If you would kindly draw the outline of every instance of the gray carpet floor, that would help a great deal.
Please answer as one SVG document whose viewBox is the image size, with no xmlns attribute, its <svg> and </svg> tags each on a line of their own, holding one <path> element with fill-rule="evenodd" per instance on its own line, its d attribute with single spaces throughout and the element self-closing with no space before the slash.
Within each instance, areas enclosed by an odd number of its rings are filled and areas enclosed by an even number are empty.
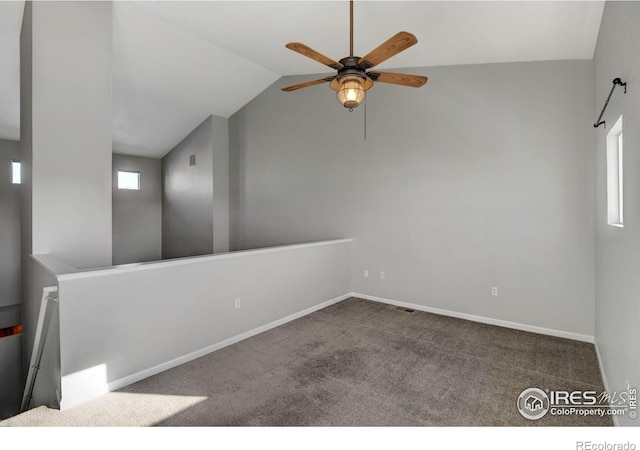
<svg viewBox="0 0 640 450">
<path fill-rule="evenodd" d="M 416 311 L 406 312 L 389 305 L 355 298 L 351 298 L 331 306 L 74 408 L 62 412 L 41 407 L 1 422 L 1 426 L 381 426 L 611 426 L 610 418 L 547 415 L 536 422 L 523 418 L 516 409 L 516 401 L 523 389 L 530 387 L 554 390 L 604 390 L 593 345 L 586 343 L 525 332 Z"/>
</svg>

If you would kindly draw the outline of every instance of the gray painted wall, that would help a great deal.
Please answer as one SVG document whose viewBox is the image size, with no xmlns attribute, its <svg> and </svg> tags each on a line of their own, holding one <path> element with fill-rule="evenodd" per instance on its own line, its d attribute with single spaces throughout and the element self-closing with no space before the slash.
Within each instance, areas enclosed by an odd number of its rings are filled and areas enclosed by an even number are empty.
<svg viewBox="0 0 640 450">
<path fill-rule="evenodd" d="M 21 345 L 21 335 L 8 336 L 0 339 L 0 420 L 14 415 L 18 413 L 20 409 L 20 403 L 22 398 L 21 381 L 20 355 Z"/>
<path fill-rule="evenodd" d="M 22 179 L 21 196 L 21 265 L 23 312 L 23 331 L 21 355 L 21 362 L 23 377 L 22 382 L 24 386 L 35 335 L 35 328 L 39 306 L 37 296 L 35 292 L 32 262 L 28 256 L 32 254 L 32 160 L 33 156 L 32 147 L 33 136 L 32 129 L 32 61 L 33 45 L 32 28 L 32 2 L 25 2 L 20 39 L 20 97 L 21 101 L 20 114 L 20 136 Z"/>
<path fill-rule="evenodd" d="M 627 384 L 640 389 L 640 303 L 637 296 L 640 291 L 640 278 L 637 271 L 640 266 L 640 249 L 637 244 L 640 237 L 640 120 L 640 90 L 637 83 L 640 78 L 640 60 L 637 55 L 640 44 L 640 2 L 606 2 L 594 58 L 595 66 L 595 79 L 594 118 L 599 114 L 612 86 L 612 79 L 619 77 L 629 83 L 626 95 L 618 86 L 609 104 L 604 118 L 607 122 L 607 128 L 599 127 L 595 133 L 596 187 L 596 305 L 595 334 L 609 390 L 619 392 L 627 389 Z M 606 135 L 620 115 L 623 115 L 624 135 L 623 173 L 624 191 L 624 229 L 607 225 L 606 184 Z M 630 420 L 626 417 L 618 417 L 620 425 L 638 425 L 637 420 Z"/>
<path fill-rule="evenodd" d="M 21 33 L 21 159 L 23 163 L 23 177 L 21 215 L 23 319 L 22 352 L 22 373 L 26 376 L 32 349 L 43 286 L 55 285 L 55 279 L 28 256 L 34 253 L 52 253 L 80 268 L 110 266 L 112 261 L 111 198 L 111 78 L 112 6 L 110 2 L 26 2 Z M 54 373 L 41 375 L 56 378 Z"/>
<path fill-rule="evenodd" d="M 21 278 L 20 221 L 20 190 L 22 186 L 12 184 L 11 160 L 20 158 L 20 146 L 18 141 L 0 140 L 0 266 L 0 308 L 21 303 Z"/>
<path fill-rule="evenodd" d="M 162 193 L 161 160 L 127 155 L 113 154 L 113 178 L 112 182 L 113 196 L 113 264 L 122 264 L 158 260 L 162 259 Z M 117 174 L 118 170 L 140 171 L 140 190 L 121 190 L 117 188 Z"/>
<path fill-rule="evenodd" d="M 378 83 L 368 94 L 367 140 L 363 139 L 363 109 L 349 113 L 336 102 L 334 93 L 325 85 L 284 94 L 279 88 L 314 77 L 283 77 L 230 119 L 230 157 L 232 204 L 232 246 L 234 250 L 332 238 L 353 237 L 352 262 L 352 288 L 356 292 L 389 299 L 583 335 L 594 336 L 594 291 L 593 128 L 593 61 L 562 61 L 405 69 L 401 71 L 430 76 L 428 84 L 419 90 Z M 491 286 L 499 287 L 499 296 L 491 296 Z M 384 281 L 377 275 L 384 270 Z"/>
<path fill-rule="evenodd" d="M 62 408 L 67 408 L 105 392 L 119 388 L 252 335 L 256 330 L 297 314 L 305 314 L 350 292 L 349 268 L 351 241 L 342 241 L 232 254 L 198 257 L 58 276 L 60 291 L 61 360 L 62 372 Z M 240 308 L 235 308 L 235 299 L 241 299 Z"/>
<path fill-rule="evenodd" d="M 213 179 L 212 175 L 213 155 L 213 131 L 212 118 L 208 117 L 182 141 L 162 159 L 162 259 L 209 254 L 213 253 Z M 195 155 L 196 161 L 195 166 L 190 166 L 190 155 Z"/>
<path fill-rule="evenodd" d="M 20 191 L 21 185 L 12 184 L 11 159 L 20 159 L 20 146 L 18 141 L 0 140 L 0 297 L 0 329 L 21 324 L 21 255 L 20 232 Z M 21 336 L 0 337 L 0 419 L 16 414 L 19 410 L 21 398 Z"/>
<path fill-rule="evenodd" d="M 228 119 L 216 116 L 212 116 L 213 136 L 213 172 L 213 253 L 221 253 L 229 251 L 229 141 L 229 128 Z"/>
<path fill-rule="evenodd" d="M 162 159 L 162 253 L 163 259 L 225 252 L 229 251 L 229 143 L 227 119 L 212 115 L 206 119 L 179 144 Z M 196 166 L 190 166 L 190 155 L 196 155 Z"/>
<path fill-rule="evenodd" d="M 111 115 L 112 4 L 108 2 L 34 2 L 32 6 L 32 95 L 31 99 L 32 131 L 32 237 L 34 253 L 53 253 L 79 268 L 110 266 L 112 261 L 111 175 L 112 144 Z"/>
</svg>

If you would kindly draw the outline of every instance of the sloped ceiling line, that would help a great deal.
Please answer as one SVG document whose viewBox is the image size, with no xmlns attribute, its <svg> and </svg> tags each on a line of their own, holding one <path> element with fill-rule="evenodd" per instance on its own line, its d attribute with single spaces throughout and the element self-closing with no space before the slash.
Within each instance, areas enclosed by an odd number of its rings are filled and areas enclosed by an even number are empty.
<svg viewBox="0 0 640 450">
<path fill-rule="evenodd" d="M 209 115 L 229 117 L 282 76 L 329 73 L 323 66 L 286 49 L 286 42 L 301 42 L 336 60 L 348 54 L 349 1 L 235 1 L 165 1 L 153 2 L 119 1 L 113 4 L 114 29 L 113 90 L 113 139 L 115 152 L 160 158 Z M 418 44 L 380 65 L 381 70 L 447 65 L 593 58 L 604 1 L 376 1 L 360 0 L 355 2 L 354 53 L 366 53 L 399 31 L 408 31 L 418 36 Z M 0 2 L 0 53 L 4 62 L 0 66 L 0 138 L 19 139 L 19 36 L 24 2 Z"/>
</svg>

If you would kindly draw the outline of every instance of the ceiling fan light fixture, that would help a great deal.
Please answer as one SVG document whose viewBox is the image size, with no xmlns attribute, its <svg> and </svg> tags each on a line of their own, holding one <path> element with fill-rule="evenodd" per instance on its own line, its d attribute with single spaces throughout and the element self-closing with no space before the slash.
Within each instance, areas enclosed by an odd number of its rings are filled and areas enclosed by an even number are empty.
<svg viewBox="0 0 640 450">
<path fill-rule="evenodd" d="M 374 67 L 417 43 L 417 38 L 412 34 L 405 31 L 399 32 L 362 57 L 354 56 L 353 47 L 353 8 L 354 0 L 350 0 L 350 55 L 336 61 L 322 54 L 299 42 L 293 42 L 286 44 L 286 48 L 312 59 L 337 71 L 337 74 L 281 88 L 284 92 L 288 92 L 328 82 L 331 89 L 336 92 L 336 96 L 339 103 L 351 111 L 365 101 L 366 91 L 372 87 L 375 82 L 386 83 L 417 88 L 423 86 L 427 81 L 427 77 L 423 76 L 375 71 L 369 72 Z"/>
<path fill-rule="evenodd" d="M 364 78 L 357 76 L 349 76 L 339 79 L 340 86 L 336 93 L 336 95 L 338 102 L 351 111 L 360 105 L 364 100 L 366 95 Z"/>
</svg>

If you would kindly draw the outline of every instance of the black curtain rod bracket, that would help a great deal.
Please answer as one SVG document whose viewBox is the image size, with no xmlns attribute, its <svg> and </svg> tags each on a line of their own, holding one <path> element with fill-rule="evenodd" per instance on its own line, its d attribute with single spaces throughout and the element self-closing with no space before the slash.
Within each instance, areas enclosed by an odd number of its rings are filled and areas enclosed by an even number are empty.
<svg viewBox="0 0 640 450">
<path fill-rule="evenodd" d="M 601 120 L 608 105 L 612 95 L 617 85 L 624 87 L 624 92 L 626 95 L 627 89 L 627 83 L 622 81 L 620 78 L 615 78 L 613 81 L 613 85 L 604 105 L 602 110 L 596 122 L 593 126 L 596 128 L 604 124 L 606 128 L 606 120 Z"/>
</svg>

